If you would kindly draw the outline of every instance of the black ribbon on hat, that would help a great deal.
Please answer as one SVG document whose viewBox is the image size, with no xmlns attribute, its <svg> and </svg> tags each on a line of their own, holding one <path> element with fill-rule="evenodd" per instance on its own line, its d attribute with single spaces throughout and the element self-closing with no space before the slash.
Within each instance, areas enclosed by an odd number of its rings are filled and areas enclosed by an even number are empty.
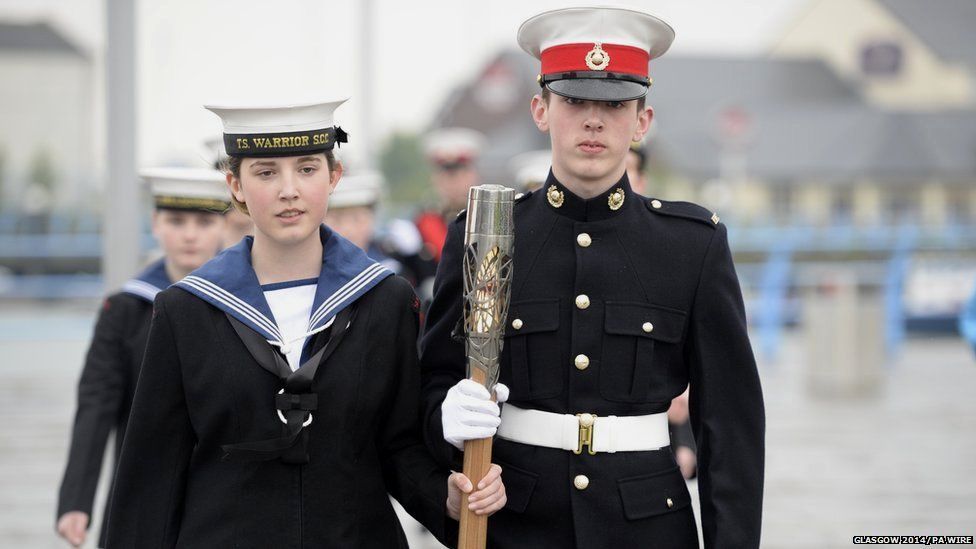
<svg viewBox="0 0 976 549">
<path fill-rule="evenodd" d="M 242 157 L 271 157 L 296 156 L 332 150 L 336 143 L 348 143 L 348 134 L 341 128 L 337 126 L 328 128 L 276 133 L 223 134 L 223 139 L 226 151 L 229 156 Z"/>
<path fill-rule="evenodd" d="M 341 147 L 341 143 L 348 143 L 348 133 L 338 126 L 333 126 L 334 137 L 335 143 Z"/>
</svg>

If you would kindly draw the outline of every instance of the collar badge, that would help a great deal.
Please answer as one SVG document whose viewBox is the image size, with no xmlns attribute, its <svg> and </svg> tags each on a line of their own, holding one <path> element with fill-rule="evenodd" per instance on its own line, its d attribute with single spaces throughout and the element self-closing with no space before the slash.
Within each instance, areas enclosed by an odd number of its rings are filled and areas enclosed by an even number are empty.
<svg viewBox="0 0 976 549">
<path fill-rule="evenodd" d="M 614 211 L 619 210 L 622 206 L 624 202 L 625 198 L 625 194 L 622 188 L 617 188 L 614 192 L 609 195 L 608 199 L 608 203 L 610 210 Z"/>
<path fill-rule="evenodd" d="M 562 207 L 564 200 L 564 196 L 563 192 L 558 189 L 554 184 L 548 188 L 546 195 L 548 201 L 552 207 L 557 208 Z"/>
</svg>

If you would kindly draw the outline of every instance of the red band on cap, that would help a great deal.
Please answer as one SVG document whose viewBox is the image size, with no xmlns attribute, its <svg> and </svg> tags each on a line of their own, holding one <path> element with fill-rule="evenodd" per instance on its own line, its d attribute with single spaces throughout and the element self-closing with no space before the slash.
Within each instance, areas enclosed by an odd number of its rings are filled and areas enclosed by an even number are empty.
<svg viewBox="0 0 976 549">
<path fill-rule="evenodd" d="M 588 53 L 596 48 L 594 43 L 577 43 L 573 44 L 564 44 L 548 48 L 541 52 L 542 70 L 542 75 L 574 71 L 594 71 L 586 62 Z M 610 61 L 601 70 L 609 72 L 622 73 L 644 77 L 648 76 L 649 53 L 643 49 L 631 46 L 608 44 L 601 44 L 602 49 L 609 55 Z"/>
</svg>

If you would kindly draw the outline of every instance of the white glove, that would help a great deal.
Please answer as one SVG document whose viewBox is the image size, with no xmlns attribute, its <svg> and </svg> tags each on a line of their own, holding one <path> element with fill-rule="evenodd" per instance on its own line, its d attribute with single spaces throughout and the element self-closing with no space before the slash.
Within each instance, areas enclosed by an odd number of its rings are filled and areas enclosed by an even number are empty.
<svg viewBox="0 0 976 549">
<path fill-rule="evenodd" d="M 509 395 L 509 390 L 504 384 L 498 383 L 495 387 L 497 403 L 492 401 L 489 391 L 482 385 L 470 379 L 463 379 L 448 391 L 441 407 L 442 427 L 445 440 L 460 450 L 463 450 L 464 441 L 493 437 L 500 422 L 500 409 L 498 405 L 506 401 Z"/>
</svg>

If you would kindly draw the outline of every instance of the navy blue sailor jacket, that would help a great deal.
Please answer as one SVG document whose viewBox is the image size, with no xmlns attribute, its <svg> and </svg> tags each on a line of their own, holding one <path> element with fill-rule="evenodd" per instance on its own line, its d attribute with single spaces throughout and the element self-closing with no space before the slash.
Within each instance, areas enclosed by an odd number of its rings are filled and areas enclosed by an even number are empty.
<svg viewBox="0 0 976 549">
<path fill-rule="evenodd" d="M 147 347 L 122 448 L 108 523 L 107 548 L 377 548 L 408 547 L 390 499 L 390 494 L 440 539 L 450 542 L 457 524 L 445 515 L 448 469 L 438 466 L 424 445 L 419 425 L 420 376 L 417 361 L 418 304 L 410 284 L 368 258 L 351 243 L 322 226 L 323 266 L 318 282 L 302 365 L 296 375 L 322 356 L 307 392 L 293 393 L 274 371 L 273 362 L 285 363 L 277 347 L 284 343 L 250 265 L 250 236 L 156 297 Z M 295 416 L 302 427 L 294 443 L 271 452 L 267 443 L 290 440 L 282 434 Z"/>
<path fill-rule="evenodd" d="M 765 414 L 760 382 L 748 336 L 743 302 L 728 243 L 726 229 L 712 213 L 694 204 L 643 198 L 631 190 L 626 176 L 600 196 L 584 201 L 550 176 L 544 188 L 516 199 L 512 289 L 499 380 L 510 387 L 509 405 L 555 413 L 634 416 L 664 412 L 689 383 L 691 417 L 699 454 L 699 487 L 704 543 L 707 548 L 753 548 L 759 546 L 763 487 Z M 489 547 L 617 547 L 693 548 L 699 543 L 688 490 L 669 449 L 589 454 L 517 443 L 495 437 L 493 461 L 502 466 L 509 504 L 489 519 Z M 439 408 L 448 389 L 465 375 L 465 346 L 457 333 L 462 307 L 463 214 L 451 225 L 438 272 L 421 348 L 425 434 L 428 446 L 443 461 L 456 463 L 460 454 L 443 440 Z M 576 480 L 581 474 L 589 481 L 581 487 Z"/>
</svg>

